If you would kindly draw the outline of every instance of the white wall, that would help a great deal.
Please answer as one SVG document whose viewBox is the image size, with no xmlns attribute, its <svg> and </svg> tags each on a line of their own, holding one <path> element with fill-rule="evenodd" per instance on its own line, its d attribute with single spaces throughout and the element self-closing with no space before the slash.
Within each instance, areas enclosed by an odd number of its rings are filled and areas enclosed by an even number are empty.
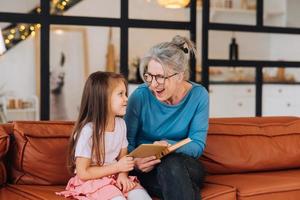
<svg viewBox="0 0 300 200">
<path fill-rule="evenodd" d="M 36 75 L 35 69 L 36 65 L 35 60 L 35 38 L 30 38 L 20 43 L 18 46 L 13 48 L 8 51 L 2 56 L 0 56 L 0 87 L 4 84 L 4 90 L 11 95 L 24 97 L 36 94 Z"/>
<path fill-rule="evenodd" d="M 4 0 L 0 0 L 0 12 L 13 12 L 26 13 L 33 9 L 34 8 L 40 5 L 40 0 L 28 0 L 24 1 L 20 0 L 8 0 L 10 1 Z"/>
</svg>

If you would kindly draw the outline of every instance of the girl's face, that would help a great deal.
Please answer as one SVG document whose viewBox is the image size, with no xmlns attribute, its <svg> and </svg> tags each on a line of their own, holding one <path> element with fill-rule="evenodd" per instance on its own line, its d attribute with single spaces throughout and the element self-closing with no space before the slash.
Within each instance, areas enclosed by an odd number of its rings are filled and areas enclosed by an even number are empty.
<svg viewBox="0 0 300 200">
<path fill-rule="evenodd" d="M 152 77 L 152 81 L 148 83 L 150 89 L 158 100 L 164 102 L 170 99 L 176 92 L 177 87 L 181 82 L 182 81 L 177 78 L 179 74 L 174 72 L 172 73 L 168 72 L 164 73 L 164 69 L 160 63 L 154 60 L 150 60 L 150 61 L 148 65 L 147 75 L 148 73 Z"/>
<path fill-rule="evenodd" d="M 128 98 L 127 97 L 125 84 L 122 82 L 120 82 L 117 86 L 112 92 L 111 100 L 112 114 L 116 116 L 121 116 L 125 115 L 126 111 L 127 103 Z"/>
</svg>

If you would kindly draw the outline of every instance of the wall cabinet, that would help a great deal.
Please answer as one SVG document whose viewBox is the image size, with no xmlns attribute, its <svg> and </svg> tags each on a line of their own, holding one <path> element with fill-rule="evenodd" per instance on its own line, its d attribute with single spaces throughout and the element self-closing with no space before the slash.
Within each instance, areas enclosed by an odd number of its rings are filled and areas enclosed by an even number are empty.
<svg viewBox="0 0 300 200">
<path fill-rule="evenodd" d="M 210 99 L 210 117 L 238 117 L 255 116 L 255 85 L 210 85 L 209 93 Z"/>
<path fill-rule="evenodd" d="M 300 85 L 264 85 L 263 88 L 262 114 L 265 116 L 300 116 Z"/>
</svg>

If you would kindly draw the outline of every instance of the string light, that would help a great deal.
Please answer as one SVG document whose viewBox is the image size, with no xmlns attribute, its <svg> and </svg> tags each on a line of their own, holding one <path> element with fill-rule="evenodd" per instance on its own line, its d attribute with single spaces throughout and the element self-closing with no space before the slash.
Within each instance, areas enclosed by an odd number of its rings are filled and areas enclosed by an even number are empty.
<svg viewBox="0 0 300 200">
<path fill-rule="evenodd" d="M 21 41 L 24 40 L 30 36 L 34 37 L 39 29 L 41 28 L 41 24 L 14 24 L 9 26 L 9 27 L 2 30 L 4 43 L 7 50 Z M 77 3 L 82 0 L 51 0 L 51 14 L 62 14 L 63 12 L 71 7 Z M 37 7 L 28 13 L 34 14 L 38 14 L 42 12 L 41 7 Z"/>
<path fill-rule="evenodd" d="M 22 24 L 19 28 L 20 31 L 24 31 L 26 27 L 23 25 Z"/>
<path fill-rule="evenodd" d="M 10 39 L 11 41 L 14 37 L 14 35 L 10 34 L 8 36 L 9 41 Z"/>
</svg>

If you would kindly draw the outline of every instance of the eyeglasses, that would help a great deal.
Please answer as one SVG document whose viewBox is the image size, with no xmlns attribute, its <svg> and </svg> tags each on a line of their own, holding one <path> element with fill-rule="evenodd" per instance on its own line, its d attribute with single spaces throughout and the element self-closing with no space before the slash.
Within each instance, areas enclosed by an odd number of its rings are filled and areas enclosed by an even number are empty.
<svg viewBox="0 0 300 200">
<path fill-rule="evenodd" d="M 153 77 L 154 77 L 157 83 L 157 84 L 161 85 L 165 83 L 165 80 L 170 78 L 178 74 L 179 73 L 175 73 L 169 76 L 164 76 L 159 74 L 157 75 L 153 75 L 149 73 L 145 73 L 143 76 L 145 81 L 150 85 L 152 83 Z"/>
</svg>

